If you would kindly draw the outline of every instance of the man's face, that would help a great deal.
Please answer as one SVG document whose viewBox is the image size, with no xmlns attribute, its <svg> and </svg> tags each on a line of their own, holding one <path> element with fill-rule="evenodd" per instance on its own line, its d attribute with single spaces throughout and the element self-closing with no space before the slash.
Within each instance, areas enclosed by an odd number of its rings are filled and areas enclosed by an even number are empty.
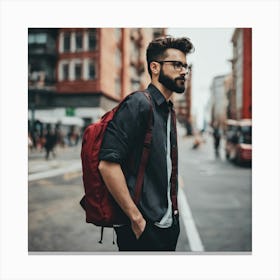
<svg viewBox="0 0 280 280">
<path fill-rule="evenodd" d="M 186 57 L 184 53 L 179 50 L 175 49 L 168 49 L 166 52 L 167 56 L 163 59 L 162 58 L 161 67 L 158 80 L 162 85 L 173 92 L 179 93 L 183 93 L 185 90 L 185 77 L 186 73 L 188 70 L 182 67 L 179 66 L 182 65 L 186 65 Z"/>
</svg>

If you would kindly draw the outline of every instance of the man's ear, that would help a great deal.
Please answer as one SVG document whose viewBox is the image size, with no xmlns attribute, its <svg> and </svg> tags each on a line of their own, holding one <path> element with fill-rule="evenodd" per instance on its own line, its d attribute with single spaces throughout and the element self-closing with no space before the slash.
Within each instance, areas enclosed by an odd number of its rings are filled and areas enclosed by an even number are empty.
<svg viewBox="0 0 280 280">
<path fill-rule="evenodd" d="M 154 61 L 150 63 L 150 67 L 152 74 L 157 75 L 158 75 L 158 74 L 160 70 L 160 64 L 156 62 L 154 62 Z"/>
</svg>

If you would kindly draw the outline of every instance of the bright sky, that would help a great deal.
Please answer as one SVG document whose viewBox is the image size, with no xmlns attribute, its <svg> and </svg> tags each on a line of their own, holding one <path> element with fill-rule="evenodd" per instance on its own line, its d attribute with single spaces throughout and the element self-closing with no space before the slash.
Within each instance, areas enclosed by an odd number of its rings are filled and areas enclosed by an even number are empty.
<svg viewBox="0 0 280 280">
<path fill-rule="evenodd" d="M 198 126 L 201 129 L 203 124 L 204 110 L 210 95 L 210 86 L 214 77 L 220 75 L 231 73 L 231 64 L 228 60 L 232 58 L 232 46 L 231 39 L 235 28 L 170 28 L 166 31 L 168 35 L 177 36 L 185 36 L 190 38 L 195 48 L 195 52 L 191 54 L 187 57 L 187 62 L 193 64 L 192 75 L 193 79 L 192 88 L 192 113 L 197 116 Z"/>
</svg>

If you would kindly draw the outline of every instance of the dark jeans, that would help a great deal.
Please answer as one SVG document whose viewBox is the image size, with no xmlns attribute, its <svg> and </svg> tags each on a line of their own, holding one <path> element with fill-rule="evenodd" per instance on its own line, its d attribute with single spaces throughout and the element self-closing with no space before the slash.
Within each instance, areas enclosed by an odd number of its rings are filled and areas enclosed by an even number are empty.
<svg viewBox="0 0 280 280">
<path fill-rule="evenodd" d="M 115 227 L 115 229 L 117 236 L 117 242 L 119 251 L 175 251 L 180 230 L 179 222 L 177 218 L 175 218 L 173 224 L 170 228 L 160 228 L 151 223 L 152 222 L 147 221 L 144 231 L 138 240 L 132 230 L 130 225 Z"/>
</svg>

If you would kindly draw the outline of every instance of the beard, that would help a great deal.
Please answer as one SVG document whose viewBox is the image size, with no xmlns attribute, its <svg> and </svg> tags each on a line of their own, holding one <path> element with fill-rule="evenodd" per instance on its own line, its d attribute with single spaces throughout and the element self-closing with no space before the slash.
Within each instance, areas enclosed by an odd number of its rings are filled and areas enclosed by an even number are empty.
<svg viewBox="0 0 280 280">
<path fill-rule="evenodd" d="M 158 81 L 168 89 L 172 91 L 173 92 L 180 93 L 184 93 L 185 89 L 185 79 L 182 77 L 180 77 L 173 79 L 163 73 L 162 69 L 161 68 Z"/>
</svg>

